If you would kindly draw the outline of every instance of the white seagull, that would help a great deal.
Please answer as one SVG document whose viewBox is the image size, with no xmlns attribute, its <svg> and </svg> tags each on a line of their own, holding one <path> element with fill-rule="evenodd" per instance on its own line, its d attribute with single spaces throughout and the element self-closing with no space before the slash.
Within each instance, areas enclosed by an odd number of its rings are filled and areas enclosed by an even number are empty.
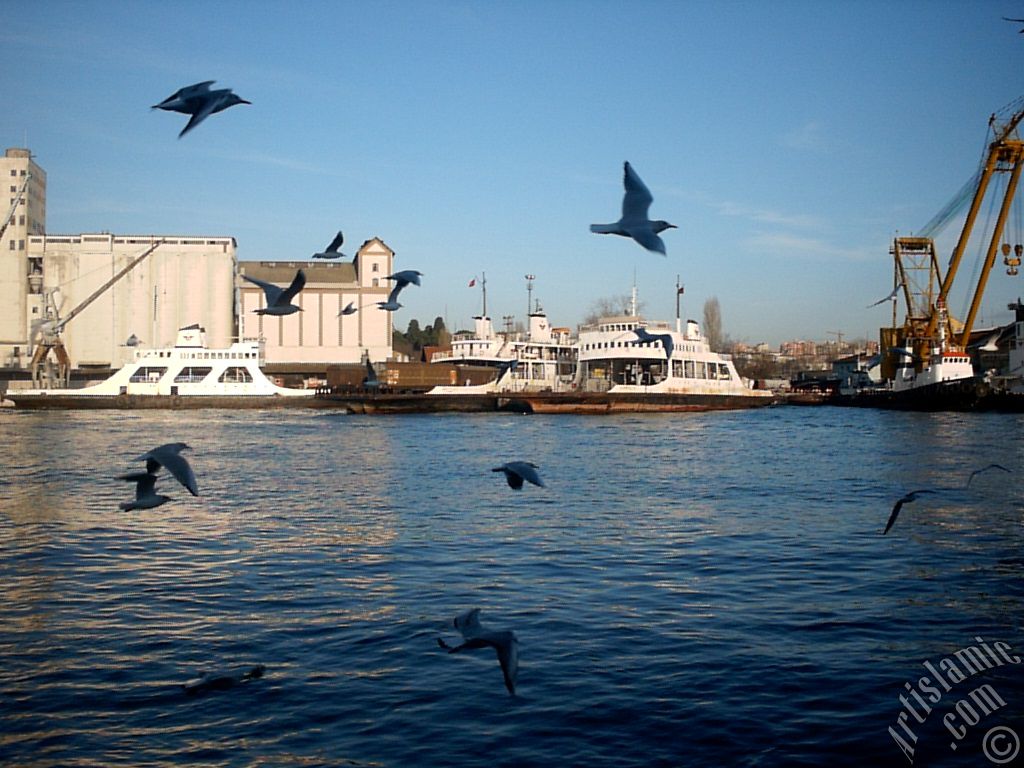
<svg viewBox="0 0 1024 768">
<path fill-rule="evenodd" d="M 151 108 L 182 113 L 191 115 L 191 119 L 179 135 L 179 139 L 212 114 L 222 111 L 237 104 L 250 104 L 252 103 L 234 94 L 231 89 L 210 90 L 210 86 L 216 81 L 211 80 L 184 87 Z"/>
<path fill-rule="evenodd" d="M 306 276 L 303 270 L 299 269 L 288 288 L 284 289 L 274 284 L 245 275 L 241 275 L 244 279 L 261 287 L 265 293 L 266 301 L 266 308 L 253 310 L 256 314 L 276 316 L 283 316 L 302 311 L 299 306 L 290 303 L 306 284 Z"/>
<path fill-rule="evenodd" d="M 518 669 L 518 640 L 512 630 L 494 631 L 483 628 L 479 621 L 480 608 L 475 608 L 456 617 L 453 622 L 454 627 L 461 632 L 465 642 L 457 646 L 450 646 L 442 638 L 438 638 L 438 645 L 450 653 L 489 647 L 495 648 L 502 671 L 505 685 L 510 694 L 514 696 Z"/>
<path fill-rule="evenodd" d="M 410 284 L 421 285 L 421 278 L 424 274 L 416 270 L 403 270 L 392 274 L 385 277 L 385 279 L 394 280 L 397 288 L 403 288 Z"/>
<path fill-rule="evenodd" d="M 147 473 L 154 476 L 161 466 L 165 467 L 193 496 L 199 496 L 198 488 L 195 475 L 190 465 L 184 457 L 180 455 L 183 450 L 191 450 L 190 446 L 181 442 L 164 444 L 137 457 L 136 460 L 145 460 Z M 127 478 L 139 479 L 131 476 L 125 476 Z"/>
<path fill-rule="evenodd" d="M 867 306 L 868 309 L 888 301 L 896 301 L 898 293 L 902 288 L 903 286 L 902 282 L 895 287 L 890 294 L 875 302 Z"/>
<path fill-rule="evenodd" d="M 887 534 L 894 524 L 903 505 L 915 501 L 920 496 L 925 494 L 940 495 L 962 492 L 970 487 L 971 482 L 975 476 L 991 469 L 998 469 L 1007 473 L 1012 471 L 998 464 L 993 463 L 982 468 L 971 472 L 964 486 L 960 488 L 946 487 L 913 490 L 907 493 L 896 501 L 882 535 Z"/>
<path fill-rule="evenodd" d="M 173 499 L 168 496 L 155 493 L 155 486 L 157 476 L 148 472 L 137 472 L 119 476 L 118 479 L 136 482 L 136 496 L 134 501 L 123 502 L 119 504 L 119 509 L 126 511 L 155 508 Z"/>
<path fill-rule="evenodd" d="M 531 462 L 517 461 L 512 461 L 492 469 L 492 472 L 504 472 L 508 485 L 515 490 L 521 490 L 525 480 L 539 487 L 545 487 L 544 483 L 536 471 L 539 467 Z"/>
<path fill-rule="evenodd" d="M 653 199 L 649 190 L 629 163 L 624 162 L 624 182 L 625 192 L 622 205 L 622 215 L 619 221 L 612 224 L 594 224 L 590 226 L 590 232 L 601 234 L 614 234 L 631 238 L 648 250 L 666 255 L 666 246 L 658 234 L 664 230 L 678 227 L 662 220 L 651 221 L 648 217 L 648 211 Z"/>
<path fill-rule="evenodd" d="M 346 255 L 338 251 L 343 243 L 344 239 L 342 231 L 338 231 L 335 237 L 323 252 L 314 253 L 311 258 L 318 259 L 333 259 L 343 257 L 347 258 Z"/>
</svg>

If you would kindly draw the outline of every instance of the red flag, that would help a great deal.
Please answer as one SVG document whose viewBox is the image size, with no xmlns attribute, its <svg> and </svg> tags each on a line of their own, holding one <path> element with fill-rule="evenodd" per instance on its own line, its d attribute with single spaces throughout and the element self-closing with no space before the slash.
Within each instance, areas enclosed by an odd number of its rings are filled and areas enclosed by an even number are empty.
<svg viewBox="0 0 1024 768">
<path fill-rule="evenodd" d="M 471 279 L 468 285 L 468 287 L 474 287 L 476 283 L 476 279 L 474 278 L 472 279 Z"/>
<path fill-rule="evenodd" d="M 684 288 L 683 286 L 679 286 L 677 290 L 677 294 L 683 294 L 684 292 Z"/>
</svg>

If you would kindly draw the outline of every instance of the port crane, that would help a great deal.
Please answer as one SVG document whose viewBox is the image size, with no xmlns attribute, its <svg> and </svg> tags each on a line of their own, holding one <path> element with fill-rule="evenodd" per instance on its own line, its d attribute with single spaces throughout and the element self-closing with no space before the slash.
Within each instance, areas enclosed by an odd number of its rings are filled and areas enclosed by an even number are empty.
<svg viewBox="0 0 1024 768">
<path fill-rule="evenodd" d="M 927 365 L 936 339 L 940 337 L 961 348 L 966 348 L 978 314 L 989 275 L 994 266 L 997 253 L 1001 251 L 1008 274 L 1017 275 L 1024 250 L 1024 245 L 1004 243 L 1000 248 L 1024 163 L 1024 143 L 1018 135 L 1017 128 L 1024 116 L 1024 96 L 1002 111 L 1002 115 L 993 114 L 988 121 L 991 135 L 982 165 L 953 201 L 925 227 L 926 234 L 949 220 L 969 194 L 970 203 L 964 224 L 944 275 L 939 265 L 934 241 L 930 236 L 896 237 L 890 252 L 894 258 L 894 286 L 901 286 L 907 309 L 906 318 L 902 326 L 896 326 L 895 307 L 892 327 L 881 329 L 882 349 L 887 350 L 911 343 L 918 367 Z M 962 322 L 954 319 L 947 309 L 950 294 L 991 182 L 998 174 L 1008 176 L 967 315 Z M 883 375 L 891 379 L 894 365 L 891 355 L 886 354 Z"/>
<path fill-rule="evenodd" d="M 69 383 L 71 366 L 69 357 L 61 335 L 64 328 L 77 316 L 104 293 L 154 252 L 165 241 L 161 239 L 154 243 L 141 254 L 133 259 L 123 268 L 68 313 L 66 317 L 60 318 L 58 309 L 52 297 L 53 291 L 48 292 L 48 313 L 52 312 L 53 318 L 40 325 L 40 338 L 35 348 L 30 365 L 33 384 L 37 387 L 66 387 Z M 53 376 L 47 363 L 51 350 L 56 358 L 56 377 Z"/>
</svg>

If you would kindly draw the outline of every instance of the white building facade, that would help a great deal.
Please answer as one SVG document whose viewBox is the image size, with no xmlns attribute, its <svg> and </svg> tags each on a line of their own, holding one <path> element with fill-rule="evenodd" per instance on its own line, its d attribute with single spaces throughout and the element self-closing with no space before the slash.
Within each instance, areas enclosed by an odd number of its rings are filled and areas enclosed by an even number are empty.
<svg viewBox="0 0 1024 768">
<path fill-rule="evenodd" d="M 210 347 L 229 347 L 235 337 L 233 295 L 236 266 L 236 244 L 232 236 L 189 237 L 170 235 L 123 235 L 97 234 L 30 236 L 29 259 L 41 265 L 42 278 L 38 292 L 28 295 L 32 343 L 38 343 L 40 323 L 63 320 L 115 275 L 156 244 L 156 249 L 92 301 L 64 327 L 62 335 L 72 366 L 119 367 L 131 360 L 135 347 L 129 340 L 150 348 L 174 346 L 178 329 L 196 323 L 204 328 Z"/>
<path fill-rule="evenodd" d="M 384 278 L 393 271 L 394 252 L 378 237 L 363 243 L 351 262 L 317 261 L 239 262 L 239 273 L 286 288 L 300 268 L 304 270 L 307 280 L 305 286 L 292 303 L 302 308 L 301 312 L 285 316 L 258 315 L 255 310 L 265 307 L 265 294 L 258 285 L 239 279 L 239 328 L 241 338 L 263 339 L 266 364 L 358 363 L 367 357 L 375 363 L 392 357 L 392 313 L 378 309 L 376 302 L 385 300 L 393 284 Z M 351 315 L 338 315 L 350 301 L 358 310 Z"/>
<path fill-rule="evenodd" d="M 0 181 L 4 193 L 0 198 L 0 260 L 0 334 L 0 366 L 20 365 L 24 361 L 30 342 L 29 312 L 30 276 L 41 275 L 42 267 L 30 259 L 28 247 L 30 235 L 41 235 L 45 232 L 46 212 L 46 174 L 34 161 L 29 149 L 9 148 L 0 159 Z"/>
</svg>

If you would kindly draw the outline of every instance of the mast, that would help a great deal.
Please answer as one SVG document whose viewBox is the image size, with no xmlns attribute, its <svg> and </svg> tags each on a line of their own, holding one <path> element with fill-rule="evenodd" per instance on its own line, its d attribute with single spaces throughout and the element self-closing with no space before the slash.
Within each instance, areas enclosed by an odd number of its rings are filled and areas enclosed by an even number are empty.
<svg viewBox="0 0 1024 768">
<path fill-rule="evenodd" d="M 487 318 L 486 291 L 486 274 L 482 271 L 482 278 L 481 282 L 482 288 L 483 305 L 482 306 L 482 317 Z"/>
</svg>

